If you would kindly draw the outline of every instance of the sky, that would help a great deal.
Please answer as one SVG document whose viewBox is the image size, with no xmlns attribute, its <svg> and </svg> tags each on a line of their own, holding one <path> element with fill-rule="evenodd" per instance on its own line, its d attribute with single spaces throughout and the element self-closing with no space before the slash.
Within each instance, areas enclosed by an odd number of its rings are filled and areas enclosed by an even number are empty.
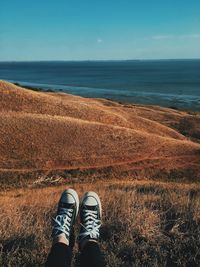
<svg viewBox="0 0 200 267">
<path fill-rule="evenodd" d="M 139 0 L 32 0 L 0 0 L 0 61 L 24 61 L 47 60 L 111 60 L 134 59 L 175 59 L 200 58 L 200 0 Z"/>
</svg>

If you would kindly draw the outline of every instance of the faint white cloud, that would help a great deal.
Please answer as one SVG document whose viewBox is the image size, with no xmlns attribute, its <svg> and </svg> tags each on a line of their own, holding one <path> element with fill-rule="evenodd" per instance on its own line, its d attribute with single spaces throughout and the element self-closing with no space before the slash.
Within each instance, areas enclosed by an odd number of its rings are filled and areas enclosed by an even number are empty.
<svg viewBox="0 0 200 267">
<path fill-rule="evenodd" d="M 97 43 L 102 43 L 104 41 L 100 38 L 98 38 L 97 41 Z"/>
<path fill-rule="evenodd" d="M 175 39 L 196 39 L 200 38 L 200 34 L 196 33 L 197 34 L 191 34 L 175 35 L 157 35 L 151 36 L 151 39 L 156 40 L 160 40 Z"/>
<path fill-rule="evenodd" d="M 155 40 L 157 40 L 170 39 L 174 37 L 171 35 L 157 35 L 150 37 Z"/>
<path fill-rule="evenodd" d="M 184 35 L 179 35 L 178 37 L 182 39 L 195 39 L 200 38 L 200 34 L 192 34 L 186 35 L 188 34 Z"/>
</svg>

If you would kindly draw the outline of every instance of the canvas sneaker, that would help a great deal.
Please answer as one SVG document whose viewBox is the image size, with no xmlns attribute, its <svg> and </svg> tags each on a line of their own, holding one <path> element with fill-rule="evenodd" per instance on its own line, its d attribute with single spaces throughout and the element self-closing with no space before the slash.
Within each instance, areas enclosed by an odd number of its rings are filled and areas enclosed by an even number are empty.
<svg viewBox="0 0 200 267">
<path fill-rule="evenodd" d="M 99 231 L 101 224 L 101 219 L 102 213 L 101 202 L 99 196 L 94 192 L 86 192 L 81 202 L 80 209 L 80 232 L 78 237 L 78 241 L 79 245 L 84 241 L 89 241 L 87 240 L 94 241 L 98 241 L 100 235 Z"/>
<path fill-rule="evenodd" d="M 52 237 L 54 238 L 60 235 L 62 235 L 69 243 L 70 239 L 70 235 L 72 234 L 73 227 L 78 213 L 79 205 L 79 200 L 78 195 L 75 190 L 71 189 L 68 189 L 63 192 L 59 201 L 58 206 L 57 214 L 55 218 L 53 218 L 53 224 Z"/>
</svg>

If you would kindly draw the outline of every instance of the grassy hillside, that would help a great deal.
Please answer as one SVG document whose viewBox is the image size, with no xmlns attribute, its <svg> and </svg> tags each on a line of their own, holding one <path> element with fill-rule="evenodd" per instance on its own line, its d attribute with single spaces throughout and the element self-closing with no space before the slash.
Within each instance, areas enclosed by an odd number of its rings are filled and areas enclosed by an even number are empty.
<svg viewBox="0 0 200 267">
<path fill-rule="evenodd" d="M 164 177 L 172 178 L 177 177 L 192 180 L 200 180 L 200 153 L 199 132 L 200 118 L 198 114 L 193 115 L 176 110 L 152 106 L 130 105 L 125 105 L 102 99 L 91 99 L 65 94 L 48 93 L 31 91 L 6 82 L 0 81 L 0 178 L 2 186 L 8 183 L 16 185 L 29 179 L 36 179 L 40 174 L 53 176 L 55 172 L 66 178 L 77 176 L 76 172 L 81 174 L 86 172 L 88 177 L 95 172 L 97 176 L 112 177 L 131 177 L 156 178 L 162 173 Z"/>
<path fill-rule="evenodd" d="M 69 187 L 76 189 L 80 197 L 86 191 L 91 190 L 95 191 L 100 195 L 103 206 L 103 225 L 101 231 L 101 247 L 106 259 L 107 267 L 151 267 L 195 267 L 200 266 L 200 209 L 200 113 L 187 113 L 182 111 L 154 106 L 130 105 L 121 104 L 103 99 L 89 99 L 65 94 L 47 93 L 25 89 L 0 80 L 0 266 L 10 267 L 17 266 L 30 267 L 43 265 L 51 246 L 51 218 L 55 214 L 57 202 L 62 191 Z M 74 251 L 74 261 L 78 264 L 78 250 L 76 245 Z M 78 221 L 75 229 L 78 235 Z"/>
</svg>

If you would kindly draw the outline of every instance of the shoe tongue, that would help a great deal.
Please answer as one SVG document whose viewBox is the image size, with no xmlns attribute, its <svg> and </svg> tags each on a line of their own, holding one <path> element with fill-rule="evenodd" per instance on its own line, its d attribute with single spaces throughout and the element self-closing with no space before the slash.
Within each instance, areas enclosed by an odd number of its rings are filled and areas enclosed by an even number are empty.
<svg viewBox="0 0 200 267">
<path fill-rule="evenodd" d="M 59 204 L 59 208 L 73 209 L 75 206 L 75 204 L 73 203 L 68 203 L 60 202 Z"/>
<path fill-rule="evenodd" d="M 85 209 L 94 211 L 95 209 L 96 211 L 96 206 L 88 205 L 84 205 Z"/>
</svg>

